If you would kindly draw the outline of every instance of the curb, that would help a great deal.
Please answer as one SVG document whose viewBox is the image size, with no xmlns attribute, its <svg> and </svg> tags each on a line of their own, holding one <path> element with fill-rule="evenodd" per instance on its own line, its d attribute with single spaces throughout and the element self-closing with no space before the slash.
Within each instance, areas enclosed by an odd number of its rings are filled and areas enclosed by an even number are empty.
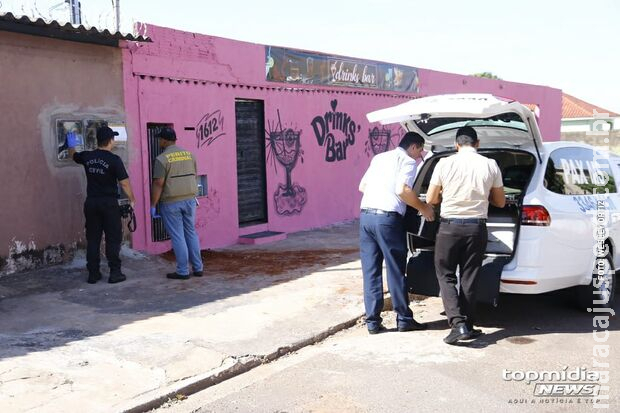
<svg viewBox="0 0 620 413">
<path fill-rule="evenodd" d="M 120 410 L 124 413 L 143 413 L 160 407 L 166 402 L 180 394 L 186 396 L 193 394 L 247 372 L 261 365 L 274 361 L 283 356 L 299 350 L 304 347 L 315 344 L 340 331 L 352 327 L 365 316 L 361 315 L 331 327 L 317 334 L 287 346 L 281 347 L 269 354 L 262 356 L 257 356 L 251 355 L 236 357 L 230 357 L 222 363 L 223 367 L 216 371 L 193 377 L 179 386 L 171 389 L 166 389 L 164 394 L 155 396 L 148 400 L 128 409 Z M 387 306 L 389 299 L 386 299 Z"/>
<path fill-rule="evenodd" d="M 340 331 L 353 327 L 364 318 L 365 313 L 338 324 L 308 338 L 284 347 L 280 347 L 275 351 L 264 356 L 246 355 L 247 356 L 230 357 L 224 360 L 221 368 L 205 374 L 192 377 L 177 387 L 168 388 L 164 394 L 155 396 L 133 407 L 121 410 L 122 413 L 144 413 L 160 407 L 178 395 L 188 396 L 245 373 L 261 365 L 272 362 L 283 356 L 324 340 Z M 384 292 L 384 306 L 383 311 L 391 310 L 392 306 L 391 297 L 388 292 Z"/>
</svg>

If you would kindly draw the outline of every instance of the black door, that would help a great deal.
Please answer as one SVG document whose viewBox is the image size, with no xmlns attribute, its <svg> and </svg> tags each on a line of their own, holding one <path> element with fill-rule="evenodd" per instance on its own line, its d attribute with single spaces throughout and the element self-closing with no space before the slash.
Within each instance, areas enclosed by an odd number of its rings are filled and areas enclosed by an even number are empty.
<svg viewBox="0 0 620 413">
<path fill-rule="evenodd" d="M 150 193 L 153 175 L 153 168 L 155 160 L 163 151 L 160 147 L 158 139 L 156 135 L 162 128 L 172 126 L 168 124 L 147 123 L 148 151 L 149 149 L 149 185 L 148 189 Z M 152 241 L 155 242 L 164 241 L 171 238 L 165 229 L 162 218 L 151 218 L 151 229 Z M 157 205 L 157 215 L 159 215 L 159 205 Z"/>
<path fill-rule="evenodd" d="M 245 226 L 263 223 L 267 223 L 266 178 L 265 146 L 264 101 L 238 99 L 235 104 L 236 114 L 237 171 L 239 226 Z"/>
</svg>

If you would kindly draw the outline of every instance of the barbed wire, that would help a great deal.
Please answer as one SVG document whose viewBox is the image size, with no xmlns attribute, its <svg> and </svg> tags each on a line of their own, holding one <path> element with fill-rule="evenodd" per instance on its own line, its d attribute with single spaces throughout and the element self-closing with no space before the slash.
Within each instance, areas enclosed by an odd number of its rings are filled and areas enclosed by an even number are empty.
<svg viewBox="0 0 620 413">
<path fill-rule="evenodd" d="M 46 21 L 57 21 L 60 23 L 70 22 L 70 5 L 62 0 L 0 0 L 0 13 L 5 13 L 10 12 L 16 15 L 26 16 L 34 20 L 41 18 Z M 116 14 L 115 12 L 116 0 L 110 0 L 110 3 L 106 2 L 95 4 L 82 2 L 81 19 L 83 26 L 94 27 L 100 30 L 108 29 L 112 32 L 116 32 Z M 134 16 L 122 15 L 119 28 L 121 32 L 128 32 L 137 35 L 136 20 Z M 143 26 L 141 30 L 147 29 Z"/>
<path fill-rule="evenodd" d="M 40 11 L 38 8 L 38 4 L 37 0 L 34 0 L 33 8 L 37 15 L 45 20 L 46 19 L 44 15 Z"/>
<path fill-rule="evenodd" d="M 0 0 L 0 14 L 11 13 L 16 16 L 25 16 L 34 21 L 40 18 L 48 22 L 52 21 L 56 21 L 62 24 L 70 22 L 71 7 L 65 0 Z M 107 29 L 111 32 L 117 32 L 115 7 L 117 0 L 110 0 L 110 3 L 104 2 L 93 6 L 93 3 L 84 1 L 82 6 L 81 15 L 81 24 L 86 27 L 94 27 L 99 30 L 103 30 Z M 139 25 L 137 23 L 142 20 L 131 15 L 121 14 L 119 31 L 136 35 L 140 35 L 147 36 L 147 25 L 143 23 Z M 108 6 L 103 8 L 100 6 L 108 4 Z"/>
</svg>

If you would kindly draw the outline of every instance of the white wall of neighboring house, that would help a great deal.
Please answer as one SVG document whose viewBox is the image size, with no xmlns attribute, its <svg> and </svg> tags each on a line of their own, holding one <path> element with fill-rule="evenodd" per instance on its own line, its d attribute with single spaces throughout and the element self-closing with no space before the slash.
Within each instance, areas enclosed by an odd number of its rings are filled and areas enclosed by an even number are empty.
<svg viewBox="0 0 620 413">
<path fill-rule="evenodd" d="M 591 128 L 589 119 L 580 120 L 574 119 L 561 119 L 561 132 L 585 132 L 590 131 Z"/>
<path fill-rule="evenodd" d="M 566 118 L 561 120 L 561 132 L 586 132 L 593 131 L 596 125 L 596 130 L 601 131 L 609 131 L 611 126 L 611 130 L 620 130 L 620 117 L 605 119 L 583 118 Z"/>
</svg>

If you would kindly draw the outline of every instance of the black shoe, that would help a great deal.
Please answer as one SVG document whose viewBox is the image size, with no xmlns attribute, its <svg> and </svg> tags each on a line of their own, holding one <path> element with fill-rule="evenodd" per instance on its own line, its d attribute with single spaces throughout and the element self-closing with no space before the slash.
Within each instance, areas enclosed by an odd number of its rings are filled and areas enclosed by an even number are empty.
<svg viewBox="0 0 620 413">
<path fill-rule="evenodd" d="M 379 326 L 371 329 L 372 328 L 368 328 L 368 333 L 372 335 L 381 333 L 382 332 L 386 331 L 386 328 L 382 325 L 380 324 Z"/>
<path fill-rule="evenodd" d="M 466 322 L 466 324 L 469 330 L 471 331 L 468 337 L 464 339 L 473 339 L 478 337 L 482 335 L 483 334 L 482 330 L 474 328 L 473 323 L 469 322 Z"/>
<path fill-rule="evenodd" d="M 101 280 L 102 276 L 101 272 L 94 274 L 89 274 L 87 281 L 87 283 L 92 284 L 94 284 L 100 280 Z"/>
<path fill-rule="evenodd" d="M 468 337 L 464 338 L 467 340 L 470 339 L 474 339 L 482 335 L 483 334 L 482 330 L 473 328 L 474 329 L 471 329 L 469 334 Z"/>
<path fill-rule="evenodd" d="M 462 323 L 453 327 L 448 335 L 442 340 L 447 344 L 453 345 L 457 343 L 458 341 L 471 338 L 472 330 L 469 329 L 466 324 Z"/>
<path fill-rule="evenodd" d="M 185 280 L 189 279 L 189 275 L 181 275 L 175 272 L 173 273 L 169 273 L 165 276 L 169 279 L 174 279 Z"/>
<path fill-rule="evenodd" d="M 425 330 L 428 328 L 428 325 L 423 323 L 418 323 L 417 321 L 413 320 L 413 322 L 406 325 L 400 326 L 398 327 L 398 331 L 401 332 Z"/>
<path fill-rule="evenodd" d="M 126 276 L 124 274 L 120 273 L 116 274 L 112 274 L 109 276 L 108 283 L 113 284 L 122 282 L 126 280 Z"/>
<path fill-rule="evenodd" d="M 193 276 L 198 277 L 202 277 L 203 275 L 203 271 L 194 271 L 193 274 Z"/>
</svg>

